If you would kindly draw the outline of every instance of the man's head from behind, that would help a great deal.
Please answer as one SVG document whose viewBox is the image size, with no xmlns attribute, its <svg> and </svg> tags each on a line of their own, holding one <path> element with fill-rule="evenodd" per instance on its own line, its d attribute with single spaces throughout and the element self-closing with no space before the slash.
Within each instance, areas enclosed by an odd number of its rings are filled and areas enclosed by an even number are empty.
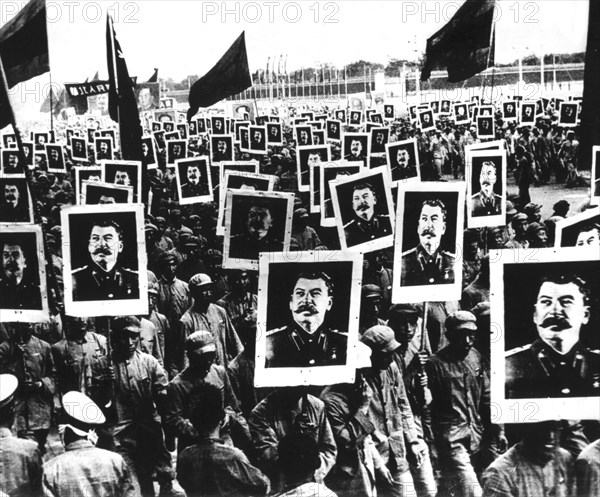
<svg viewBox="0 0 600 497">
<path fill-rule="evenodd" d="M 316 440 L 308 434 L 297 432 L 291 432 L 283 437 L 279 442 L 278 447 L 278 465 L 287 482 L 299 485 L 311 481 L 315 471 L 319 468 L 321 464 L 318 444 Z"/>
<path fill-rule="evenodd" d="M 312 273 L 300 273 L 292 290 L 289 306 L 294 320 L 302 329 L 311 334 L 315 332 L 322 324 L 325 320 L 326 314 L 332 307 L 333 303 L 333 284 L 330 277 L 326 273 L 320 272 Z"/>
<path fill-rule="evenodd" d="M 194 407 L 192 408 L 191 421 L 198 433 L 202 435 L 208 435 L 218 430 L 222 421 L 225 417 L 222 394 L 219 388 L 209 383 L 205 383 L 194 393 L 193 400 Z"/>
<path fill-rule="evenodd" d="M 115 221 L 109 220 L 105 220 L 93 224 L 88 243 L 88 250 L 93 262 L 101 269 L 107 272 L 111 271 L 116 264 L 119 255 L 123 250 L 124 246 L 121 227 Z"/>
<path fill-rule="evenodd" d="M 545 277 L 540 286 L 534 307 L 533 319 L 541 339 L 560 354 L 567 354 L 579 340 L 581 328 L 588 323 L 590 317 L 589 298 L 589 290 L 586 282 L 574 274 L 559 274 Z"/>
</svg>

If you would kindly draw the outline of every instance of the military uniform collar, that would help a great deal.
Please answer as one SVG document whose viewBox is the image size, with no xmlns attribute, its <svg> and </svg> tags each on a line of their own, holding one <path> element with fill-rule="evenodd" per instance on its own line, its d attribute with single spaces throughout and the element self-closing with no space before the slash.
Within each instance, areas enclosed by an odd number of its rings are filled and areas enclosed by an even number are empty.
<svg viewBox="0 0 600 497">
<path fill-rule="evenodd" d="M 433 263 L 439 264 L 441 261 L 441 251 L 439 248 L 435 251 L 433 255 L 429 255 L 428 253 L 420 243 L 417 247 L 417 258 L 421 263 L 423 265 Z"/>
<path fill-rule="evenodd" d="M 313 343 L 321 345 L 325 348 L 327 344 L 327 338 L 326 334 L 322 332 L 323 326 L 322 324 L 313 334 L 309 334 L 298 325 L 295 322 L 292 327 L 290 335 L 292 340 L 298 349 L 308 344 Z"/>
<path fill-rule="evenodd" d="M 65 451 L 70 451 L 82 449 L 87 448 L 93 448 L 95 447 L 89 440 L 85 439 L 81 439 L 70 443 L 65 447 Z"/>
<path fill-rule="evenodd" d="M 493 191 L 489 197 L 484 194 L 482 190 L 479 193 L 479 197 L 481 201 L 484 205 L 488 205 L 495 206 L 496 200 L 495 193 L 494 195 Z"/>
<path fill-rule="evenodd" d="M 574 358 L 579 352 L 581 348 L 580 342 L 577 342 L 567 354 L 560 354 L 549 345 L 541 339 L 537 339 L 532 344 L 531 349 L 533 354 L 541 360 L 548 359 L 553 365 L 557 365 L 561 363 L 572 363 Z"/>
<path fill-rule="evenodd" d="M 377 227 L 378 223 L 378 221 L 377 217 L 374 213 L 370 220 L 363 219 L 363 218 L 357 215 L 356 216 L 356 222 L 358 226 L 362 229 L 366 229 L 372 226 Z"/>
</svg>

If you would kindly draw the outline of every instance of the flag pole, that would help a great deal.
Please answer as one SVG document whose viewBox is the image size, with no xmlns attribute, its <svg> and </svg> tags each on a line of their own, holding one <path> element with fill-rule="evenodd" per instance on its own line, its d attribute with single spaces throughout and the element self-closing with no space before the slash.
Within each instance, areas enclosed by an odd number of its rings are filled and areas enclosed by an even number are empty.
<svg viewBox="0 0 600 497">
<path fill-rule="evenodd" d="M 116 57 L 114 41 L 115 37 L 113 21 L 111 16 L 107 13 L 107 18 L 109 23 L 110 31 L 110 39 L 113 69 L 115 89 L 115 93 L 117 97 L 117 101 L 121 100 L 120 99 L 120 95 L 118 83 L 118 78 L 116 62 Z M 120 124 L 120 107 L 117 103 L 117 123 Z M 123 148 L 122 144 L 122 140 L 121 133 L 119 133 L 119 138 L 120 142 L 121 154 Z"/>
<path fill-rule="evenodd" d="M 49 70 L 50 94 L 50 119 L 51 129 L 54 133 L 54 127 L 53 108 L 54 105 L 53 100 L 53 86 L 52 81 L 51 70 Z"/>
<path fill-rule="evenodd" d="M 488 52 L 486 67 L 486 71 L 489 68 L 492 54 L 495 49 L 495 45 L 494 41 L 495 37 L 495 27 L 496 23 L 495 18 L 495 13 L 496 3 L 492 1 L 492 24 L 490 32 L 490 38 L 489 43 L 490 49 Z M 483 104 L 484 98 L 485 80 L 486 78 L 485 69 L 482 75 L 482 79 L 481 100 Z M 490 97 L 490 101 L 492 101 L 493 95 L 493 83 L 492 85 Z M 494 69 L 492 67 L 492 80 L 493 82 Z"/>
</svg>

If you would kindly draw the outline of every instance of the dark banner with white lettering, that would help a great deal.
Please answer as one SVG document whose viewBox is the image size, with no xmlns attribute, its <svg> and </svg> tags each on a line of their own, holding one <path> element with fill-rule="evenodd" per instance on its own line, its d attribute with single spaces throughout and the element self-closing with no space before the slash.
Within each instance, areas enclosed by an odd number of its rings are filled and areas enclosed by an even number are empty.
<svg viewBox="0 0 600 497">
<path fill-rule="evenodd" d="M 107 93 L 109 92 L 110 85 L 108 80 L 102 81 L 97 81 L 75 84 L 65 84 L 65 87 L 69 95 L 73 97 L 88 96 L 92 96 Z M 138 83 L 137 82 L 137 77 L 132 78 L 134 84 Z"/>
</svg>

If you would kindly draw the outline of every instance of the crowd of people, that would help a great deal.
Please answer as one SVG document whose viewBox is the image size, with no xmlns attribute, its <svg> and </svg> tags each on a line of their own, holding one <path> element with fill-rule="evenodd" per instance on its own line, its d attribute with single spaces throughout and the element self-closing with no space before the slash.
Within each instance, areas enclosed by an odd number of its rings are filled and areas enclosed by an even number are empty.
<svg viewBox="0 0 600 497">
<path fill-rule="evenodd" d="M 599 496 L 600 423 L 592 421 L 551 421 L 506 426 L 495 424 L 490 407 L 490 250 L 553 247 L 555 223 L 589 207 L 589 201 L 576 206 L 563 199 L 553 204 L 553 216 L 542 219 L 542 199 L 534 188 L 553 181 L 567 188 L 586 185 L 579 173 L 577 129 L 564 130 L 550 111 L 532 127 L 504 121 L 496 114 L 496 139 L 505 142 L 510 180 L 519 190 L 506 201 L 506 225 L 493 228 L 465 229 L 462 253 L 463 288 L 460 301 L 392 304 L 393 248 L 368 253 L 364 256 L 355 383 L 326 386 L 259 388 L 254 386 L 258 275 L 254 271 L 222 269 L 223 237 L 217 236 L 218 202 L 180 206 L 173 169 L 167 167 L 165 149 L 158 149 L 159 168 L 147 170 L 152 202 L 145 224 L 149 311 L 148 315 L 80 318 L 64 315 L 63 278 L 60 208 L 76 203 L 74 167 L 82 164 L 67 158 L 68 175 L 34 169 L 32 176 L 32 198 L 44 229 L 48 263 L 51 321 L 44 324 L 0 322 L 0 490 L 7 495 L 155 495 L 155 481 L 162 495 L 185 495 L 370 496 Z M 339 250 L 338 230 L 319 226 L 320 216 L 311 212 L 310 193 L 298 192 L 296 153 L 292 121 L 303 109 L 291 107 L 282 119 L 285 143 L 257 156 L 236 151 L 235 160 L 258 159 L 260 172 L 277 176 L 275 190 L 295 192 L 291 250 Z M 465 147 L 478 142 L 476 127 L 438 119 L 435 130 L 423 134 L 409 116 L 390 120 L 389 142 L 416 137 L 422 181 L 451 181 L 465 178 Z M 188 156 L 209 155 L 209 135 L 190 136 Z M 58 430 L 64 449 L 47 451 Z M 332 161 L 343 158 L 340 144 L 332 141 Z M 591 244 L 599 244 L 599 226 L 590 228 Z M 67 126 L 60 122 L 55 131 L 61 143 Z M 326 114 L 336 110 L 320 106 L 304 109 Z M 370 166 L 382 165 L 386 158 L 369 157 Z M 212 186 L 218 201 L 218 172 Z"/>
</svg>

